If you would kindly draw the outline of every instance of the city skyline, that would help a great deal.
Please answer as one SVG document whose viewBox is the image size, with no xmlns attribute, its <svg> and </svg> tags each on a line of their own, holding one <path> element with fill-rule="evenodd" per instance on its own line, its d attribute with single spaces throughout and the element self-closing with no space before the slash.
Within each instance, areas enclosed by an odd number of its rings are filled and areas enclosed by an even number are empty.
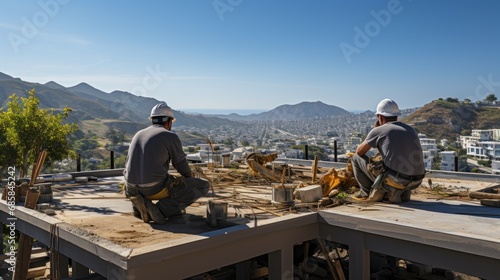
<svg viewBox="0 0 500 280">
<path fill-rule="evenodd" d="M 500 4 L 494 1 L 449 1 L 429 2 L 402 0 L 345 2 L 341 1 L 269 1 L 219 0 L 202 2 L 194 1 L 112 1 L 100 2 L 94 1 L 43 0 L 39 1 L 4 1 L 0 13 L 0 50 L 2 61 L 0 72 L 32 82 L 44 83 L 53 81 L 67 87 L 83 82 L 103 91 L 121 90 L 167 102 L 170 106 L 178 110 L 267 111 L 284 104 L 319 101 L 351 111 L 373 110 L 380 99 L 392 98 L 403 108 L 420 107 L 436 99 L 449 97 L 479 101 L 491 93 L 498 95 L 500 85 L 500 59 L 496 52 L 500 47 L 500 19 L 497 14 Z"/>
</svg>

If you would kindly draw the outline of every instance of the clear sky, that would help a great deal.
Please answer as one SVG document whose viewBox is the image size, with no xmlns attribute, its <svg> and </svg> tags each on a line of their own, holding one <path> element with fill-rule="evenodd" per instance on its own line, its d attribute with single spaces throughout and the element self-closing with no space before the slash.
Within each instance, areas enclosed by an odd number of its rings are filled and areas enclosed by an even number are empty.
<svg viewBox="0 0 500 280">
<path fill-rule="evenodd" d="M 412 0 L 350 1 L 328 0 L 158 0 L 154 1 L 96 0 L 30 0 L 16 1 L 0 0 L 0 72 L 32 82 L 44 83 L 54 81 L 65 86 L 73 86 L 83 81 L 105 92 L 120 90 L 165 101 L 176 110 L 195 109 L 271 109 L 284 104 L 295 104 L 305 101 L 320 101 L 349 110 L 374 110 L 378 100 L 391 97 L 403 108 L 418 107 L 438 98 L 468 98 L 474 101 L 481 100 L 489 93 L 494 93 L 500 100 L 500 0 L 458 0 L 422 1 Z"/>
</svg>

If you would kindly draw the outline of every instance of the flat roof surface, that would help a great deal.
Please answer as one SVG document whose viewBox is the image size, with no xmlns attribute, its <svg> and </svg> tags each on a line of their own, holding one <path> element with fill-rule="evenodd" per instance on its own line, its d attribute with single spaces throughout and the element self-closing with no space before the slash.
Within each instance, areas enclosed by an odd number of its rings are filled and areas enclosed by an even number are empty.
<svg viewBox="0 0 500 280">
<path fill-rule="evenodd" d="M 439 247 L 446 247 L 498 259 L 497 254 L 500 249 L 500 237 L 497 232 L 500 225 L 500 208 L 480 205 L 479 200 L 469 199 L 468 192 L 499 185 L 499 176 L 485 180 L 473 175 L 468 180 L 450 173 L 440 176 L 430 173 L 419 188 L 412 192 L 412 201 L 398 205 L 386 203 L 358 203 L 320 207 L 315 203 L 301 203 L 297 200 L 293 206 L 272 205 L 272 185 L 264 180 L 257 180 L 243 171 L 244 176 L 237 176 L 236 180 L 223 180 L 221 176 L 214 185 L 215 195 L 203 197 L 187 208 L 185 214 L 168 220 L 166 224 L 145 223 L 133 216 L 131 204 L 120 189 L 121 177 L 99 178 L 96 182 L 74 183 L 55 183 L 52 188 L 53 200 L 50 204 L 56 215 L 48 216 L 19 206 L 17 216 L 22 222 L 17 225 L 29 231 L 31 226 L 38 230 L 35 237 L 40 241 L 44 231 L 46 238 L 52 236 L 52 225 L 57 224 L 60 230 L 58 234 L 65 246 L 63 253 L 79 252 L 84 265 L 94 265 L 97 271 L 106 275 L 114 267 L 131 271 L 132 275 L 153 268 L 160 270 L 173 261 L 170 257 L 185 254 L 188 259 L 199 253 L 209 254 L 215 245 L 228 251 L 228 260 L 198 268 L 199 272 L 237 261 L 230 253 L 236 244 L 247 246 L 249 251 L 255 246 L 241 242 L 251 237 L 257 243 L 264 228 L 269 237 L 259 249 L 259 253 L 279 245 L 275 238 L 280 237 L 279 242 L 284 242 L 282 234 L 291 234 L 287 238 L 302 236 L 311 237 L 321 227 L 318 221 L 330 227 L 336 227 Z M 207 219 L 207 207 L 209 200 L 228 201 L 227 218 L 219 221 L 214 228 Z M 2 220 L 9 219 L 5 201 L 1 201 L 0 207 Z M 102 260 L 106 260 L 109 264 L 102 264 Z M 85 262 L 91 256 L 94 260 Z M 189 272 L 182 272 L 185 277 Z"/>
<path fill-rule="evenodd" d="M 96 235 L 128 248 L 135 248 L 147 246 L 158 243 L 159 239 L 166 242 L 188 236 L 195 235 L 215 230 L 224 227 L 241 224 L 245 224 L 256 218 L 263 219 L 285 215 L 290 211 L 285 208 L 278 209 L 271 204 L 272 190 L 271 185 L 241 185 L 235 184 L 229 187 L 215 187 L 216 196 L 209 196 L 201 198 L 186 209 L 186 214 L 168 219 L 167 224 L 146 223 L 132 215 L 132 203 L 125 196 L 121 190 L 119 184 L 123 178 L 106 178 L 101 182 L 94 184 L 90 182 L 83 185 L 53 186 L 53 200 L 51 204 L 55 206 L 56 213 L 53 217 L 82 230 Z M 207 206 L 209 200 L 222 201 L 228 202 L 227 219 L 218 221 L 214 228 L 207 219 Z"/>
<path fill-rule="evenodd" d="M 128 248 L 137 248 L 152 245 L 161 240 L 166 242 L 192 235 L 196 235 L 229 226 L 248 223 L 254 220 L 267 219 L 280 216 L 327 209 L 313 204 L 297 204 L 292 208 L 272 205 L 272 188 L 270 184 L 242 183 L 238 184 L 226 183 L 215 184 L 214 188 L 216 196 L 203 197 L 187 208 L 184 215 L 172 218 L 163 225 L 143 222 L 132 215 L 132 206 L 121 190 L 119 184 L 123 179 L 122 177 L 101 178 L 99 181 L 80 184 L 53 185 L 53 204 L 57 208 L 53 217 L 82 230 L 96 235 Z M 425 227 L 439 229 L 445 231 L 461 231 L 465 234 L 476 235 L 480 238 L 488 238 L 498 241 L 499 237 L 497 232 L 500 216 L 500 208 L 481 206 L 477 200 L 472 200 L 466 195 L 468 191 L 480 190 L 496 184 L 475 179 L 468 181 L 462 179 L 428 177 L 412 196 L 412 201 L 398 205 L 386 203 L 366 204 L 350 204 L 333 207 L 329 211 L 361 216 L 371 219 L 380 219 L 412 227 Z M 212 227 L 207 220 L 207 206 L 209 200 L 228 201 L 227 220 L 219 220 L 216 227 Z M 429 182 L 433 185 L 432 189 L 428 187 Z M 426 181 L 431 178 L 432 182 Z"/>
</svg>

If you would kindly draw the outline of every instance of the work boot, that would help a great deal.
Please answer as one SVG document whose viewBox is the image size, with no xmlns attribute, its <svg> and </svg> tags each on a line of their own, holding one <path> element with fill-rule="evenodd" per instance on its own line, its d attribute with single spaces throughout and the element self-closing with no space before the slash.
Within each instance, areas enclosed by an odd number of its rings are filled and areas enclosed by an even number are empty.
<svg viewBox="0 0 500 280">
<path fill-rule="evenodd" d="M 158 207 L 154 204 L 153 204 L 151 200 L 145 198 L 140 194 L 139 193 L 136 197 L 138 204 L 142 205 L 142 207 L 146 209 L 146 211 L 149 215 L 150 218 L 155 222 L 159 224 L 163 224 L 167 222 L 165 217 Z M 141 213 L 141 217 L 144 210 L 142 210 L 138 206 L 138 209 Z M 144 221 L 144 217 L 143 215 L 143 219 Z"/>
<path fill-rule="evenodd" d="M 133 205 L 132 204 L 134 218 L 135 217 L 139 219 L 142 219 L 141 212 L 140 214 L 139 210 Z"/>
<path fill-rule="evenodd" d="M 361 191 L 359 193 L 351 196 L 351 197 L 354 201 L 363 202 L 361 201 L 366 201 L 368 198 L 368 196 Z"/>
<path fill-rule="evenodd" d="M 409 190 L 405 191 L 401 194 L 401 200 L 402 202 L 406 202 L 410 201 L 411 197 L 411 191 Z"/>
<path fill-rule="evenodd" d="M 372 189 L 368 198 L 369 201 L 372 202 L 377 202 L 382 201 L 385 195 L 385 191 L 381 188 L 376 188 Z"/>
<path fill-rule="evenodd" d="M 168 216 L 168 219 L 173 218 L 179 216 L 183 216 L 186 212 L 186 210 L 184 209 L 180 210 L 179 210 Z"/>
<path fill-rule="evenodd" d="M 407 190 L 408 191 L 400 190 L 395 190 L 397 191 L 392 191 L 389 196 L 389 200 L 391 203 L 398 204 L 404 202 L 410 201 L 411 191 Z"/>
<path fill-rule="evenodd" d="M 129 198 L 133 205 L 133 208 L 134 216 L 139 218 L 143 220 L 143 222 L 147 223 L 150 221 L 150 217 L 146 207 L 145 203 L 139 200 L 137 196 L 130 196 Z"/>
</svg>

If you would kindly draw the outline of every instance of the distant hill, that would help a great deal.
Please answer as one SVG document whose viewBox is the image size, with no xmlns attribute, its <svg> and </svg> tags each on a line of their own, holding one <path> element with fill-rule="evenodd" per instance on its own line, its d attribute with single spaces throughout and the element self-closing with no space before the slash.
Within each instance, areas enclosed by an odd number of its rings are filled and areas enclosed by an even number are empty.
<svg viewBox="0 0 500 280">
<path fill-rule="evenodd" d="M 412 114 L 402 119 L 402 121 L 413 125 L 419 133 L 423 133 L 432 138 L 441 139 L 447 139 L 454 142 L 460 135 L 470 135 L 471 129 L 483 129 L 500 128 L 500 108 L 496 107 L 490 108 L 480 108 L 471 103 L 459 102 L 453 102 L 445 100 L 435 100 L 418 109 Z"/>
<path fill-rule="evenodd" d="M 281 120 L 294 120 L 307 119 L 330 116 L 350 115 L 351 113 L 339 107 L 323 103 L 319 101 L 314 102 L 303 102 L 293 105 L 281 105 L 269 111 L 251 115 L 243 116 L 234 113 L 227 115 L 216 115 L 219 117 L 233 120 L 248 121 Z"/>
<path fill-rule="evenodd" d="M 27 97 L 30 90 L 35 89 L 36 94 L 40 101 L 40 108 L 49 108 L 62 109 L 67 106 L 72 109 L 68 120 L 69 122 L 80 123 L 86 120 L 100 119 L 107 120 L 117 120 L 118 123 L 130 123 L 126 126 L 128 131 L 134 127 L 142 127 L 149 124 L 148 118 L 152 107 L 160 101 L 149 97 L 136 96 L 130 93 L 121 91 L 115 91 L 107 93 L 93 87 L 87 83 L 83 83 L 67 88 L 53 81 L 43 84 L 29 82 L 16 78 L 0 72 L 0 108 L 4 108 L 9 101 L 8 97 L 14 93 L 21 97 Z M 239 126 L 243 125 L 227 119 L 207 116 L 195 116 L 174 110 L 174 114 L 177 120 L 176 127 L 186 126 L 197 128 L 215 128 L 223 125 L 234 126 Z M 110 125 L 114 122 L 107 122 L 106 124 Z"/>
<path fill-rule="evenodd" d="M 15 78 L 0 72 L 0 109 L 4 109 L 8 101 L 8 97 L 14 93 L 19 96 L 26 97 L 31 89 L 35 89 L 41 108 L 53 108 L 61 111 L 65 106 L 70 107 L 72 111 L 66 121 L 79 124 L 82 130 L 103 132 L 109 127 L 124 130 L 127 134 L 131 134 L 143 127 L 149 125 L 148 118 L 151 108 L 160 101 L 150 97 L 137 96 L 131 93 L 117 90 L 109 93 L 100 90 L 84 82 L 70 87 L 62 86 L 55 81 L 51 81 L 44 84 L 34 83 Z M 238 128 L 248 125 L 245 121 L 292 120 L 318 118 L 329 116 L 349 115 L 351 113 L 339 107 L 317 102 L 303 102 L 293 105 L 282 105 L 266 112 L 244 116 L 235 114 L 225 115 L 214 115 L 190 114 L 178 111 L 173 108 L 176 119 L 175 128 L 181 131 L 185 128 L 215 129 L 221 127 Z M 181 140 L 194 143 L 203 140 L 197 135 L 185 134 L 180 135 Z"/>
</svg>

